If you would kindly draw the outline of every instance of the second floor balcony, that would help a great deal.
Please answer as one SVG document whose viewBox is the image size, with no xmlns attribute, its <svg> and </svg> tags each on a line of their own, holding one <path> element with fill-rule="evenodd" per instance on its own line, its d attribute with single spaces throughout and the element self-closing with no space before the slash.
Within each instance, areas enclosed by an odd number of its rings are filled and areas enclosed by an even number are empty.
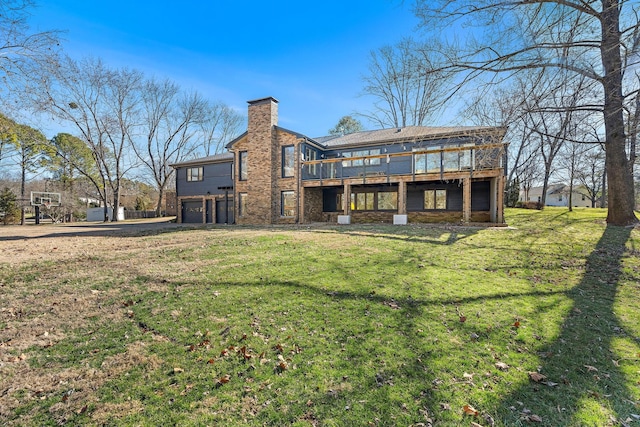
<svg viewBox="0 0 640 427">
<path fill-rule="evenodd" d="M 412 180 L 424 180 L 455 179 L 462 175 L 469 176 L 491 172 L 492 175 L 505 170 L 507 143 L 493 143 L 491 144 L 469 145 L 450 147 L 433 147 L 393 153 L 385 153 L 363 156 L 335 157 L 318 160 L 304 161 L 302 171 L 302 180 L 308 183 L 349 179 L 350 180 L 377 181 L 404 176 L 411 176 Z"/>
</svg>

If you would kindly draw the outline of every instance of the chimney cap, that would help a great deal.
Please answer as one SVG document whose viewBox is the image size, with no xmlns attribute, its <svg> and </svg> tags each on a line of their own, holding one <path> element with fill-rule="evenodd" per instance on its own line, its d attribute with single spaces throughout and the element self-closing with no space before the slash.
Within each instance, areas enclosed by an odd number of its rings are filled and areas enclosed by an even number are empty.
<svg viewBox="0 0 640 427">
<path fill-rule="evenodd" d="M 247 101 L 248 104 L 252 105 L 265 103 L 271 101 L 277 104 L 279 101 L 273 97 L 264 97 L 266 98 L 261 98 L 253 100 Z"/>
</svg>

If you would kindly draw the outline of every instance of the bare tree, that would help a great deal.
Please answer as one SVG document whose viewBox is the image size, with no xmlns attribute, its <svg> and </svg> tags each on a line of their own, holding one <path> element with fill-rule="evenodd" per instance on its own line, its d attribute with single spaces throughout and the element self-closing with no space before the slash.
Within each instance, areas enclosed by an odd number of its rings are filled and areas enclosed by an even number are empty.
<svg viewBox="0 0 640 427">
<path fill-rule="evenodd" d="M 538 86 L 539 94 L 526 100 L 528 113 L 531 118 L 531 125 L 532 135 L 538 142 L 538 148 L 544 169 L 541 202 L 543 208 L 546 204 L 546 196 L 550 178 L 555 171 L 557 157 L 568 140 L 575 139 L 574 131 L 577 127 L 576 121 L 579 117 L 578 101 L 583 98 L 588 90 L 584 85 L 584 79 L 573 80 L 566 78 L 539 81 Z"/>
<path fill-rule="evenodd" d="M 141 72 L 126 69 L 114 70 L 108 68 L 100 60 L 87 58 L 78 62 L 66 56 L 59 66 L 51 68 L 40 76 L 40 85 L 32 93 L 40 109 L 51 113 L 56 117 L 72 124 L 77 130 L 92 152 L 98 174 L 94 176 L 83 171 L 84 176 L 91 180 L 104 204 L 105 221 L 108 221 L 107 210 L 108 205 L 114 206 L 112 220 L 116 220 L 119 205 L 121 182 L 127 171 L 136 164 L 130 156 L 131 139 L 139 122 L 139 103 L 142 78 Z"/>
<path fill-rule="evenodd" d="M 205 114 L 205 119 L 200 126 L 199 138 L 201 139 L 201 148 L 203 156 L 209 156 L 222 153 L 226 144 L 240 133 L 244 123 L 244 118 L 235 110 L 221 102 L 208 103 Z"/>
<path fill-rule="evenodd" d="M 170 178 L 174 171 L 170 164 L 180 161 L 195 150 L 193 140 L 202 125 L 207 121 L 208 104 L 198 93 L 182 94 L 178 85 L 168 80 L 160 81 L 150 80 L 145 83 L 142 98 L 142 108 L 143 122 L 141 131 L 143 135 L 138 144 L 134 144 L 135 151 L 151 176 L 158 191 L 158 197 L 155 208 L 157 216 L 161 215 L 162 199 Z"/>
<path fill-rule="evenodd" d="M 363 77 L 364 85 L 363 94 L 371 96 L 375 99 L 373 111 L 362 115 L 384 127 L 403 127 L 411 125 L 418 126 L 425 125 L 445 105 L 447 86 L 452 74 L 442 67 L 442 61 L 430 44 L 420 44 L 409 38 L 391 46 L 385 46 L 371 53 L 368 76 Z"/>
<path fill-rule="evenodd" d="M 487 125 L 503 127 L 507 129 L 505 140 L 509 141 L 507 181 L 511 186 L 516 182 L 520 185 L 530 188 L 538 177 L 539 167 L 531 171 L 526 170 L 536 163 L 539 153 L 532 137 L 533 132 L 531 124 L 532 118 L 527 109 L 527 100 L 533 96 L 533 90 L 538 79 L 537 75 L 527 75 L 513 81 L 511 85 L 500 88 L 492 92 L 478 96 L 468 103 L 463 113 L 463 117 L 478 125 Z"/>
<path fill-rule="evenodd" d="M 590 146 L 590 147 L 583 155 L 583 165 L 577 172 L 576 178 L 584 191 L 585 196 L 591 201 L 591 207 L 595 207 L 601 194 L 602 186 L 602 177 L 604 174 L 604 151 L 601 145 Z"/>
<path fill-rule="evenodd" d="M 625 97 L 632 93 L 625 84 L 624 71 L 637 65 L 639 16 L 634 12 L 634 2 L 622 0 L 579 1 L 570 0 L 417 0 L 414 9 L 424 28 L 462 23 L 478 29 L 464 46 L 451 46 L 447 48 L 450 69 L 462 72 L 464 81 L 488 73 L 496 73 L 505 78 L 520 71 L 534 69 L 559 70 L 588 79 L 598 85 L 598 103 L 579 104 L 579 109 L 600 111 L 606 136 L 605 148 L 608 182 L 608 223 L 618 225 L 634 224 L 639 222 L 634 213 L 634 193 L 633 176 L 626 146 L 627 142 L 623 109 Z"/>
<path fill-rule="evenodd" d="M 1 0 L 0 5 L 0 75 L 2 79 L 2 85 L 0 85 L 0 100 L 7 101 L 10 95 L 21 91 L 27 81 L 35 76 L 34 70 L 55 61 L 59 44 L 57 31 L 32 32 L 27 22 L 34 4 L 31 0 Z"/>
</svg>

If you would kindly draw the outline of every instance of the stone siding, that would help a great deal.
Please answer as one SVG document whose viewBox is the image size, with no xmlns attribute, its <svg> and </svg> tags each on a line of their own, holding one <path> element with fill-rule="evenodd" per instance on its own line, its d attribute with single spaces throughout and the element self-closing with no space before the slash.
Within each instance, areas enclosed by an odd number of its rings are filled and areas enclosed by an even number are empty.
<svg viewBox="0 0 640 427">
<path fill-rule="evenodd" d="M 408 223 L 453 223 L 462 222 L 463 218 L 463 213 L 454 211 L 444 211 L 440 212 L 408 212 Z"/>
<path fill-rule="evenodd" d="M 304 191 L 304 222 L 319 222 L 326 221 L 326 216 L 323 216 L 323 194 L 321 188 L 306 188 Z M 337 222 L 337 215 L 336 220 Z"/>
<path fill-rule="evenodd" d="M 388 212 L 374 211 L 362 212 L 352 211 L 351 216 L 351 222 L 355 224 L 360 223 L 393 223 L 393 217 L 396 212 Z"/>
</svg>

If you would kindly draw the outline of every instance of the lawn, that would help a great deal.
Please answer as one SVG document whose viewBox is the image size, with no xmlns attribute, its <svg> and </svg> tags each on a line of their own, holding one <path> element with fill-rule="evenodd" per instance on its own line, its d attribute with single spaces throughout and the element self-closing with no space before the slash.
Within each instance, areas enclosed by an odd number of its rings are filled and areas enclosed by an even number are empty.
<svg viewBox="0 0 640 427">
<path fill-rule="evenodd" d="M 507 228 L 365 225 L 305 227 L 211 227 L 117 236 L 38 238 L 41 256 L 14 257 L 0 254 L 0 424 L 12 426 L 76 425 L 286 426 L 640 426 L 640 229 L 605 226 L 603 209 L 546 209 L 542 211 L 506 210 Z"/>
</svg>

